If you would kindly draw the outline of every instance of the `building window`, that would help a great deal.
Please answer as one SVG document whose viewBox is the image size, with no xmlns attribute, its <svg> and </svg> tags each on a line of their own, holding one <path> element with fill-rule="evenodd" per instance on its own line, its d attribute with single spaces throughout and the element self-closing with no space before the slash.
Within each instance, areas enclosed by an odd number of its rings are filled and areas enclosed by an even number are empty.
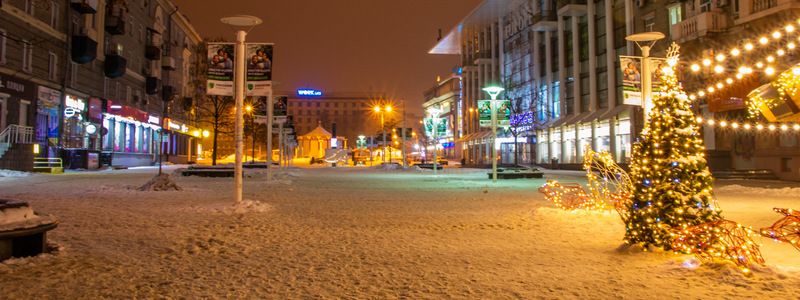
<svg viewBox="0 0 800 300">
<path fill-rule="evenodd" d="M 25 40 L 22 41 L 23 45 L 23 56 L 22 65 L 23 71 L 28 72 L 30 72 L 29 73 L 33 71 L 32 67 L 33 53 L 33 45 L 31 45 L 29 41 Z"/>
<path fill-rule="evenodd" d="M 781 158 L 781 172 L 791 172 L 791 158 L 789 158 L 783 157 L 785 158 Z"/>
<path fill-rule="evenodd" d="M 118 100 L 120 99 L 121 93 L 121 84 L 118 82 L 116 82 L 115 85 L 115 93 L 114 98 Z"/>
<path fill-rule="evenodd" d="M 127 101 L 131 101 L 133 100 L 132 93 L 132 88 L 129 86 L 127 86 L 126 89 L 126 99 Z"/>
<path fill-rule="evenodd" d="M 655 22 L 655 18 L 651 16 L 652 17 L 645 18 L 643 19 L 644 23 L 645 32 L 652 32 L 654 29 Z"/>
<path fill-rule="evenodd" d="M 52 52 L 49 52 L 48 71 L 48 78 L 51 80 L 56 80 L 57 74 L 57 60 L 58 58 L 56 54 Z"/>
<path fill-rule="evenodd" d="M 55 1 L 51 1 L 50 10 L 50 26 L 55 29 L 58 25 L 60 9 L 59 4 Z"/>
<path fill-rule="evenodd" d="M 4 65 L 6 62 L 6 43 L 7 39 L 6 38 L 6 34 L 7 34 L 5 30 L 0 30 L 0 65 Z"/>
<path fill-rule="evenodd" d="M 681 9 L 681 5 L 679 4 L 675 5 L 668 8 L 669 16 L 669 22 L 670 26 L 674 25 L 682 21 Z"/>
<path fill-rule="evenodd" d="M 34 0 L 26 0 L 24 4 L 24 8 L 26 13 L 32 16 L 33 16 L 35 11 L 34 10 L 35 5 Z"/>
</svg>

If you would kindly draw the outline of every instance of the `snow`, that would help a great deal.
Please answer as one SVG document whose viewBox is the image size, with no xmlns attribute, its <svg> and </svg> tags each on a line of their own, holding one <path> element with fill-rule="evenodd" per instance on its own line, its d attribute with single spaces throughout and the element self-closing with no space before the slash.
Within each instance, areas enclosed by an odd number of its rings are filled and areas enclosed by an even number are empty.
<svg viewBox="0 0 800 300">
<path fill-rule="evenodd" d="M 12 170 L 2 169 L 0 169 L 0 178 L 6 177 L 10 178 L 27 177 L 32 175 L 32 173 L 25 172 Z"/>
<path fill-rule="evenodd" d="M 448 168 L 437 176 L 433 173 L 360 167 L 321 167 L 272 170 L 275 183 L 266 184 L 266 170 L 245 170 L 244 202 L 238 208 L 233 206 L 232 178 L 172 177 L 184 191 L 142 192 L 134 190 L 156 174 L 156 168 L 34 176 L 0 182 L 0 197 L 27 201 L 38 211 L 55 215 L 62 223 L 47 236 L 60 250 L 56 253 L 0 263 L 0 295 L 7 299 L 34 298 L 662 298 L 795 298 L 800 291 L 800 253 L 789 246 L 758 237 L 768 266 L 755 268 L 749 277 L 727 264 L 700 264 L 689 256 L 620 246 L 625 229 L 614 212 L 570 212 L 554 209 L 536 190 L 546 179 L 502 180 L 495 184 L 485 179 L 486 170 Z M 781 216 L 771 211 L 772 206 L 800 208 L 799 198 L 783 189 L 800 187 L 789 183 L 763 183 L 771 188 L 759 188 L 760 182 L 719 181 L 714 189 L 726 218 L 756 227 L 768 226 Z M 582 172 L 546 170 L 546 178 L 585 183 Z M 181 166 L 170 166 L 168 173 Z"/>
</svg>

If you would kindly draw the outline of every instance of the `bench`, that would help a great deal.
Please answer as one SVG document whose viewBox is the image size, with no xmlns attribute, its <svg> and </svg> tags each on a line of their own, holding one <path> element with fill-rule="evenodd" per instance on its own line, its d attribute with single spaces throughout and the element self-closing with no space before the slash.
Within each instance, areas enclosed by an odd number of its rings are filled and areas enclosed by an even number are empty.
<svg viewBox="0 0 800 300">
<path fill-rule="evenodd" d="M 214 169 L 208 168 L 202 168 L 200 169 L 186 169 L 180 171 L 182 176 L 189 176 L 212 177 L 234 177 L 234 168 L 229 169 L 215 168 Z"/>
<path fill-rule="evenodd" d="M 34 256 L 47 251 L 46 236 L 47 231 L 51 230 L 57 227 L 58 223 L 57 218 L 50 216 L 42 216 L 35 214 L 26 202 L 8 200 L 0 199 L 0 233 L 0 261 L 14 257 L 23 257 Z"/>
</svg>

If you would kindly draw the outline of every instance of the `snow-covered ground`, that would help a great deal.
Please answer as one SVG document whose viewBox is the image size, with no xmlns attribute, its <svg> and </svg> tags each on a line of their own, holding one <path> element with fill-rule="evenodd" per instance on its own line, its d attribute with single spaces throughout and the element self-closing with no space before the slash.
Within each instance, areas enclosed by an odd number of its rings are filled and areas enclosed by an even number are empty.
<svg viewBox="0 0 800 300">
<path fill-rule="evenodd" d="M 487 180 L 485 170 L 448 169 L 435 178 L 430 170 L 383 170 L 378 167 L 338 168 L 319 167 L 278 172 L 275 183 L 265 184 L 266 170 L 246 170 L 244 199 L 250 200 L 242 208 L 232 209 L 232 178 L 175 177 L 183 191 L 145 192 L 135 191 L 157 171 L 153 168 L 16 177 L 0 179 L 0 197 L 29 201 L 35 210 L 59 216 L 62 224 L 48 236 L 59 247 L 57 253 L 0 263 L 0 299 L 53 298 L 449 298 L 759 298 L 788 299 L 800 296 L 800 251 L 759 237 L 767 266 L 754 269 L 753 276 L 745 276 L 733 267 L 717 264 L 686 268 L 687 256 L 637 251 L 620 247 L 624 228 L 615 213 L 574 213 L 553 209 L 536 190 L 544 179 L 499 181 L 495 186 Z M 800 209 L 800 186 L 786 183 L 745 181 L 720 181 L 715 189 L 726 218 L 757 227 L 768 226 L 781 216 L 771 211 L 774 206 Z M 584 181 L 580 172 L 554 171 L 546 174 L 564 181 Z M 181 166 L 170 166 L 168 173 Z"/>
</svg>

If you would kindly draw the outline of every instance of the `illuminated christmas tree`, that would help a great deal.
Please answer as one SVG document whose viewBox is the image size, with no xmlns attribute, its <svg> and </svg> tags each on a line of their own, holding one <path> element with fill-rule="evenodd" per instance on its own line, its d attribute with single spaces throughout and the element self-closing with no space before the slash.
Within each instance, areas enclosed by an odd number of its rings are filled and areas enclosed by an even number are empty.
<svg viewBox="0 0 800 300">
<path fill-rule="evenodd" d="M 626 221 L 626 243 L 670 249 L 675 230 L 720 219 L 720 214 L 713 204 L 712 191 L 713 178 L 707 166 L 702 138 L 699 134 L 699 127 L 692 111 L 690 101 L 679 85 L 673 67 L 663 69 L 661 81 L 663 85 L 660 93 L 654 98 L 654 107 L 650 113 L 639 142 L 634 145 L 631 166 L 632 198 L 630 202 L 630 217 Z M 677 46 L 670 49 L 670 66 L 677 65 Z"/>
</svg>

